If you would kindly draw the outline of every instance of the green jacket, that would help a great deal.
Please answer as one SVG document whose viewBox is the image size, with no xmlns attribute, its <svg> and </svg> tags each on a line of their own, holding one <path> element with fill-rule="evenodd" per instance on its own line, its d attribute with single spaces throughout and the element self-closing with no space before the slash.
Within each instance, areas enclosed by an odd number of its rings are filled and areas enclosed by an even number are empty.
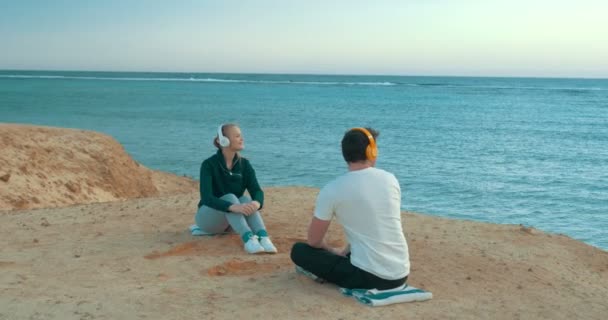
<svg viewBox="0 0 608 320">
<path fill-rule="evenodd" d="M 228 207 L 233 204 L 220 198 L 225 195 L 231 193 L 240 198 L 244 193 L 246 189 L 251 196 L 252 200 L 257 200 L 263 207 L 264 195 L 263 191 L 259 185 L 256 176 L 255 171 L 248 160 L 242 157 L 235 155 L 233 161 L 233 165 L 231 171 L 226 168 L 224 157 L 219 149 L 216 154 L 203 161 L 200 170 L 200 191 L 201 199 L 198 204 L 199 208 L 204 205 L 217 210 L 228 212 Z"/>
</svg>

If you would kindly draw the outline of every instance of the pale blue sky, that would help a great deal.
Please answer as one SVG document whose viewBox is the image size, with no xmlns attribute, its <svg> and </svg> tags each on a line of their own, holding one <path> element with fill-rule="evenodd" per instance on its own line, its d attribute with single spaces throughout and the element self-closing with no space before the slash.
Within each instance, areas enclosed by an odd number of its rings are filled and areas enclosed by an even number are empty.
<svg viewBox="0 0 608 320">
<path fill-rule="evenodd" d="M 587 77 L 608 77 L 608 1 L 602 0 L 519 0 L 503 1 L 481 0 L 321 1 L 219 0 L 215 1 L 91 0 L 18 0 L 10 1 L 0 0 L 0 69 L 148 71 L 351 74 Z"/>
</svg>

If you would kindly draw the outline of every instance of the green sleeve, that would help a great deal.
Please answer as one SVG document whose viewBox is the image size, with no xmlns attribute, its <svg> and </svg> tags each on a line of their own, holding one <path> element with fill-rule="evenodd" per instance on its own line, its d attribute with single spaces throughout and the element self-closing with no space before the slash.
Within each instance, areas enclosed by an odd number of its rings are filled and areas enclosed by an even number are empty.
<svg viewBox="0 0 608 320">
<path fill-rule="evenodd" d="M 201 166 L 200 173 L 200 192 L 202 204 L 214 209 L 226 212 L 229 212 L 228 209 L 232 204 L 232 203 L 216 197 L 213 192 L 212 179 L 212 169 L 208 161 L 204 161 Z"/>
<path fill-rule="evenodd" d="M 247 172 L 246 176 L 247 178 L 246 183 L 246 187 L 253 200 L 257 200 L 260 204 L 260 210 L 264 204 L 264 193 L 259 184 L 256 175 L 255 171 L 249 162 L 250 161 L 246 161 L 246 168 L 245 168 Z"/>
</svg>

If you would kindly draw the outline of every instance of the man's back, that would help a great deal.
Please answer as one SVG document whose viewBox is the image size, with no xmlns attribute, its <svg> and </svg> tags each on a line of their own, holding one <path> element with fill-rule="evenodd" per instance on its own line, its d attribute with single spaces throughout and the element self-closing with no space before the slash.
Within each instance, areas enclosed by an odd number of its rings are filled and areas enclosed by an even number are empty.
<svg viewBox="0 0 608 320">
<path fill-rule="evenodd" d="M 351 246 L 351 263 L 364 270 L 385 279 L 398 279 L 409 275 L 409 257 L 408 250 L 401 224 L 401 191 L 397 180 L 391 173 L 371 167 L 366 169 L 351 171 L 337 178 L 322 189 L 317 200 L 315 216 L 322 220 L 330 220 L 334 214 L 339 222 L 343 226 L 347 238 Z"/>
</svg>

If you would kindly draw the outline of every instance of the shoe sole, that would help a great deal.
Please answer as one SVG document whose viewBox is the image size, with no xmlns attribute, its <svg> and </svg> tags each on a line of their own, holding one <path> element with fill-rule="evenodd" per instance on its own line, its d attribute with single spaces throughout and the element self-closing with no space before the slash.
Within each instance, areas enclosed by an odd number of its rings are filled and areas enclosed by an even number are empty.
<svg viewBox="0 0 608 320">
<path fill-rule="evenodd" d="M 298 266 L 296 266 L 296 273 L 298 273 L 305 276 L 318 283 L 322 284 L 326 282 L 325 280 L 304 269 Z"/>
</svg>

